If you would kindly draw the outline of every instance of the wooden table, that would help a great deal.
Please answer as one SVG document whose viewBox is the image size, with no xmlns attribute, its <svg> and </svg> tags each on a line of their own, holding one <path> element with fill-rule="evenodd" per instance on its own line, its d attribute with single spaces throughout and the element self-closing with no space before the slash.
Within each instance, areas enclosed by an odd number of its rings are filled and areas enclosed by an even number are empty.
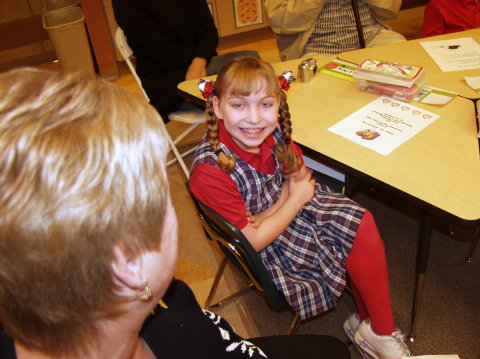
<svg viewBox="0 0 480 359">
<path fill-rule="evenodd" d="M 375 99 L 378 95 L 356 90 L 354 83 L 319 73 L 309 83 L 293 82 L 287 94 L 292 118 L 293 138 L 302 148 L 307 156 L 341 171 L 362 181 L 408 199 L 424 210 L 419 235 L 416 273 L 417 277 L 410 335 L 413 341 L 428 257 L 431 233 L 431 216 L 443 216 L 454 223 L 466 226 L 478 226 L 480 222 L 480 162 L 474 108 L 466 98 L 457 97 L 443 107 L 412 102 L 412 104 L 440 115 L 441 117 L 386 156 L 359 145 L 329 131 L 328 128 Z M 426 67 L 428 84 L 468 94 L 469 87 L 462 86 L 460 78 L 468 71 L 449 73 L 447 81 L 433 68 L 437 65 L 420 53 L 424 51 L 415 41 L 402 46 L 414 46 L 417 54 L 408 54 L 422 60 L 421 65 Z M 182 82 L 178 87 L 180 94 L 199 103 L 203 100 L 196 86 L 197 80 Z M 291 70 L 295 73 L 300 59 L 273 64 L 277 74 Z M 367 50 L 360 50 L 342 54 L 342 58 L 350 61 L 363 59 Z M 395 44 L 390 47 L 378 47 L 380 56 L 385 53 L 401 53 L 401 44 Z M 332 57 L 317 54 L 316 58 L 319 66 L 328 62 Z M 391 58 L 409 64 L 411 57 Z M 473 32 L 480 38 L 480 31 Z"/>
</svg>

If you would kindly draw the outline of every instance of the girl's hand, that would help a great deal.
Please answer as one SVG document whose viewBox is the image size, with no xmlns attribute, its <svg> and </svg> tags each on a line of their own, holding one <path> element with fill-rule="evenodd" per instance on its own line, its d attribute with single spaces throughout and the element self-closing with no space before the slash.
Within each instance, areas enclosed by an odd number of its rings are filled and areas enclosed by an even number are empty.
<svg viewBox="0 0 480 359">
<path fill-rule="evenodd" d="M 307 172 L 301 179 L 298 179 L 294 176 L 289 179 L 288 190 L 289 195 L 289 199 L 295 200 L 302 205 L 308 202 L 313 198 L 315 190 L 315 180 L 311 177 L 311 173 Z"/>
<path fill-rule="evenodd" d="M 285 175 L 284 178 L 287 179 L 294 177 L 295 178 L 298 180 L 299 180 L 305 177 L 307 174 L 312 172 L 312 171 L 308 169 L 305 165 L 301 165 L 303 166 L 298 170 L 288 175 Z"/>
<path fill-rule="evenodd" d="M 246 217 L 248 221 L 254 228 L 258 228 L 260 226 L 261 222 L 261 220 L 254 216 L 251 212 L 247 211 L 246 213 Z"/>
</svg>

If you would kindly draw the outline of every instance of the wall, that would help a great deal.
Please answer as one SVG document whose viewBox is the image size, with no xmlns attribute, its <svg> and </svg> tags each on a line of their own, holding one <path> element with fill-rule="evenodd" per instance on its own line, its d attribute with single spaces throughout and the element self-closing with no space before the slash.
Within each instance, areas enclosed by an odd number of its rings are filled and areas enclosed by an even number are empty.
<svg viewBox="0 0 480 359">
<path fill-rule="evenodd" d="M 207 2 L 213 11 L 215 21 L 220 37 L 223 37 L 257 29 L 264 28 L 269 26 L 262 0 L 207 0 Z"/>
<path fill-rule="evenodd" d="M 41 26 L 41 15 L 43 11 L 43 0 L 0 0 L 0 40 L 0 71 L 14 66 L 43 63 L 55 59 L 55 55 L 48 36 Z M 27 43 L 31 41 L 35 41 L 32 43 Z"/>
</svg>

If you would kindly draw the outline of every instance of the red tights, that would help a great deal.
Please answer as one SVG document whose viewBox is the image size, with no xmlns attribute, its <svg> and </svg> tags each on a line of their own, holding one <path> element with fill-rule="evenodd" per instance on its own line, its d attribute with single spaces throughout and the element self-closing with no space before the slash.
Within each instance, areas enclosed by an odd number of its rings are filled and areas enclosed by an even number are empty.
<svg viewBox="0 0 480 359">
<path fill-rule="evenodd" d="M 360 319 L 363 320 L 369 317 L 373 329 L 377 334 L 384 335 L 390 335 L 395 329 L 389 290 L 388 275 L 384 244 L 380 236 L 373 217 L 369 211 L 366 211 L 361 222 L 349 255 L 346 262 L 346 267 L 350 280 L 353 294 L 357 307 Z"/>
</svg>

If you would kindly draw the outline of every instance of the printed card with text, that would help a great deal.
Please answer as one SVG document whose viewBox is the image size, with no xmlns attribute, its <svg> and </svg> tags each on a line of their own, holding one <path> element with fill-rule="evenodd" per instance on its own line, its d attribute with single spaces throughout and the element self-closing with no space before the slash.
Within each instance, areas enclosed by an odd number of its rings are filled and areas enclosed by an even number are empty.
<svg viewBox="0 0 480 359">
<path fill-rule="evenodd" d="M 354 142 L 384 155 L 388 154 L 440 117 L 439 115 L 433 113 L 404 102 L 393 99 L 388 97 L 382 96 L 363 107 L 329 128 L 330 131 L 346 138 Z"/>
</svg>

